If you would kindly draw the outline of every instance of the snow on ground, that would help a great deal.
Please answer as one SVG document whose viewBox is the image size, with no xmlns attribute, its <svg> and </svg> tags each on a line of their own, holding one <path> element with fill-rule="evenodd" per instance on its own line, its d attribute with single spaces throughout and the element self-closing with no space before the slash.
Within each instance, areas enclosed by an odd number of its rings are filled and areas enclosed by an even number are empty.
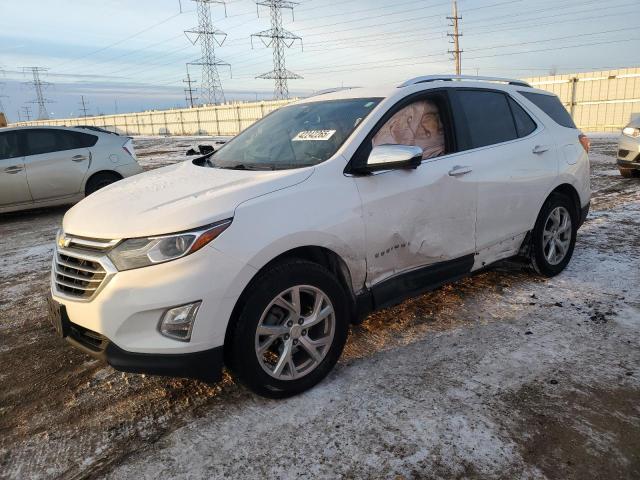
<svg viewBox="0 0 640 480">
<path fill-rule="evenodd" d="M 219 384 L 118 373 L 56 339 L 46 321 L 45 306 L 51 245 L 65 208 L 0 216 L 0 452 L 0 478 L 67 478 L 106 476 L 110 478 L 292 477 L 325 478 L 640 478 L 640 268 L 640 179 L 623 179 L 615 174 L 615 137 L 594 137 L 592 160 L 593 212 L 581 230 L 572 262 L 564 273 L 552 279 L 542 279 L 516 264 L 508 263 L 370 316 L 363 324 L 353 327 L 342 361 L 324 382 L 302 396 L 278 401 L 257 398 L 228 376 Z M 140 162 L 151 168 L 185 159 L 183 151 L 200 143 L 200 138 L 135 138 Z"/>
</svg>

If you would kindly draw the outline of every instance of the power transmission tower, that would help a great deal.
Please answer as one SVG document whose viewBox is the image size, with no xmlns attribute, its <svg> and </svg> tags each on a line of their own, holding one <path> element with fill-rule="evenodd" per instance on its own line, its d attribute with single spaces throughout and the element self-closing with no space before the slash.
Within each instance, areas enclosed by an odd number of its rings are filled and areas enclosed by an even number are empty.
<svg viewBox="0 0 640 480">
<path fill-rule="evenodd" d="M 192 84 L 197 82 L 191 79 L 190 75 L 187 68 L 187 78 L 183 80 L 183 83 L 186 83 L 187 85 L 184 90 L 185 94 L 185 99 L 187 104 L 190 108 L 194 108 L 194 100 L 198 99 L 192 94 L 197 90 L 194 88 L 192 88 Z"/>
<path fill-rule="evenodd" d="M 88 109 L 83 95 L 82 97 L 81 95 L 80 110 L 84 111 L 83 112 L 83 117 L 87 118 L 87 113 Z"/>
<path fill-rule="evenodd" d="M 49 118 L 46 106 L 47 103 L 53 103 L 52 101 L 45 98 L 43 92 L 43 88 L 49 87 L 50 83 L 42 81 L 40 78 L 40 74 L 47 71 L 48 69 L 40 67 L 23 67 L 23 72 L 27 73 L 28 72 L 32 73 L 33 79 L 31 82 L 24 82 L 33 87 L 36 93 L 36 99 L 29 103 L 37 103 L 39 111 L 38 115 L 38 119 L 43 119 L 45 120 Z"/>
<path fill-rule="evenodd" d="M 459 31 L 459 20 L 463 19 L 458 14 L 457 1 L 453 0 L 453 15 L 446 18 L 451 21 L 450 26 L 454 29 L 453 33 L 448 33 L 447 36 L 452 37 L 452 42 L 454 45 L 454 49 L 449 51 L 448 53 L 452 54 L 455 62 L 456 68 L 456 74 L 461 76 L 461 53 L 464 51 L 460 49 L 460 44 L 459 39 L 462 35 Z"/>
<path fill-rule="evenodd" d="M 25 115 L 26 119 L 26 121 L 30 121 L 31 119 L 31 110 L 29 106 L 23 106 L 22 109 Z"/>
<path fill-rule="evenodd" d="M 301 79 L 303 77 L 286 69 L 285 62 L 285 47 L 290 48 L 294 44 L 296 40 L 299 40 L 302 48 L 302 37 L 282 28 L 282 9 L 290 9 L 293 17 L 293 8 L 299 4 L 288 0 L 256 0 L 257 9 L 261 6 L 270 8 L 270 16 L 271 28 L 267 30 L 251 35 L 252 46 L 253 48 L 253 37 L 259 37 L 266 47 L 271 47 L 273 52 L 273 70 L 255 77 L 262 79 L 275 79 L 274 99 L 287 99 L 289 96 L 288 85 L 287 79 Z"/>
<path fill-rule="evenodd" d="M 199 41 L 201 49 L 201 58 L 188 64 L 193 65 L 198 65 L 202 66 L 202 75 L 201 92 L 204 102 L 217 104 L 225 101 L 224 91 L 223 91 L 218 70 L 218 66 L 227 66 L 230 68 L 229 64 L 216 57 L 215 52 L 215 45 L 221 46 L 225 41 L 227 34 L 218 29 L 214 28 L 211 17 L 210 4 L 221 4 L 225 6 L 225 17 L 226 15 L 226 5 L 225 0 L 194 0 L 197 5 L 198 26 L 196 29 L 185 31 L 187 38 L 194 44 Z M 189 34 L 195 34 L 194 38 L 189 37 Z"/>
</svg>

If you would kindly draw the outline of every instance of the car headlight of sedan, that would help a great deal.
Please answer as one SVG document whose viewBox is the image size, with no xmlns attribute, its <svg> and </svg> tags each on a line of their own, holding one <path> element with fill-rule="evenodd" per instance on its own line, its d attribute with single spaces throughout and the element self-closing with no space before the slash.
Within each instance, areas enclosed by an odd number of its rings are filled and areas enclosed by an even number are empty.
<svg viewBox="0 0 640 480">
<path fill-rule="evenodd" d="M 173 234 L 124 240 L 109 252 L 108 256 L 119 271 L 134 269 L 162 263 L 180 258 L 195 252 L 219 236 L 231 223 L 233 219 L 228 219 L 194 230 Z"/>
<path fill-rule="evenodd" d="M 625 127 L 622 132 L 624 135 L 635 138 L 640 137 L 640 128 L 630 127 Z"/>
</svg>

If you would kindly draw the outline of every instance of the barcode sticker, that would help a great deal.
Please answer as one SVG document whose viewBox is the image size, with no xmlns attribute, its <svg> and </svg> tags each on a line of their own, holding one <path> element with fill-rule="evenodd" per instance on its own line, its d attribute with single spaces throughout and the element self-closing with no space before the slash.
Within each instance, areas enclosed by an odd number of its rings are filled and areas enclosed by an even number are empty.
<svg viewBox="0 0 640 480">
<path fill-rule="evenodd" d="M 310 130 L 299 132 L 291 141 L 324 141 L 328 140 L 335 134 L 336 130 Z"/>
</svg>

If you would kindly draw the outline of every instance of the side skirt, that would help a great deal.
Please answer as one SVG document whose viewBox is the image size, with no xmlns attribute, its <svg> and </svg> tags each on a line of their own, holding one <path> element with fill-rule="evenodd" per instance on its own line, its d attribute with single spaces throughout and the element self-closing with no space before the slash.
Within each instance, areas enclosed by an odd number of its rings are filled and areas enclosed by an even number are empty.
<svg viewBox="0 0 640 480">
<path fill-rule="evenodd" d="M 427 291 L 433 290 L 445 284 L 459 279 L 466 276 L 471 272 L 474 262 L 474 254 L 470 254 L 460 258 L 431 265 L 404 273 L 383 281 L 373 286 L 368 290 L 356 296 L 356 323 L 362 321 L 369 313 L 398 304 L 404 300 L 418 295 Z"/>
</svg>

